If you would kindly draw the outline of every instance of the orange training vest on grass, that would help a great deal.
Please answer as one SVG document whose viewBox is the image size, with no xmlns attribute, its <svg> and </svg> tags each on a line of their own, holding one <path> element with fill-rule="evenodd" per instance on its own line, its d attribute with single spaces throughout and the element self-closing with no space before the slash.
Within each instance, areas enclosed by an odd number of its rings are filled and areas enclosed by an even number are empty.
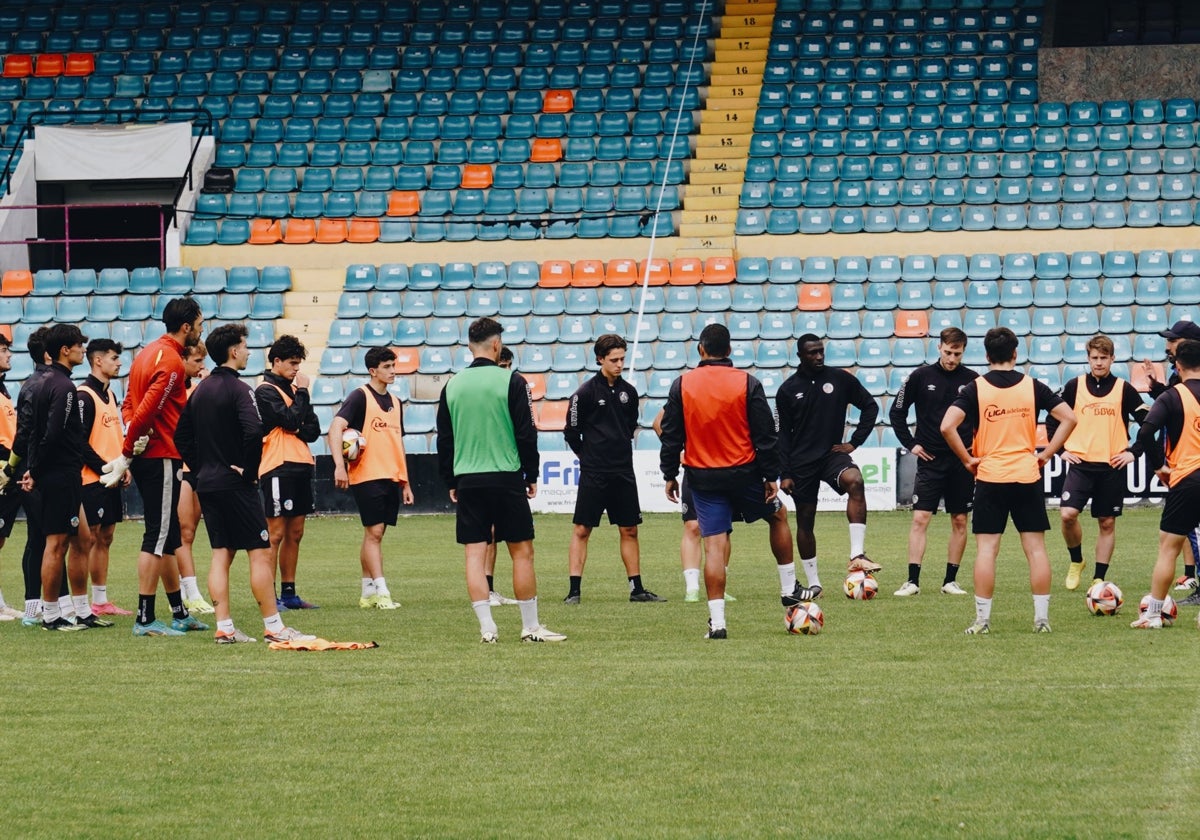
<svg viewBox="0 0 1200 840">
<path fill-rule="evenodd" d="M 119 407 L 114 400 L 102 401 L 100 395 L 84 384 L 78 388 L 78 392 L 88 394 L 95 404 L 95 417 L 88 442 L 97 455 L 107 463 L 121 454 L 124 436 Z M 85 464 L 81 471 L 82 481 L 84 485 L 96 483 L 101 477 Z"/>
<path fill-rule="evenodd" d="M 387 395 L 392 407 L 387 411 L 382 411 L 369 384 L 360 386 L 366 399 L 364 427 L 361 431 L 365 439 L 366 445 L 357 461 L 348 463 L 348 478 L 350 485 L 383 479 L 404 483 L 408 481 L 405 454 L 402 439 L 402 423 L 400 403 L 390 391 Z"/>
<path fill-rule="evenodd" d="M 263 451 L 259 471 L 260 478 L 285 463 L 293 463 L 313 465 L 315 460 L 308 445 L 294 433 L 277 426 L 263 437 Z M 286 391 L 273 383 L 268 383 L 278 391 L 287 407 L 291 407 L 293 400 Z"/>
<path fill-rule="evenodd" d="M 1012 483 L 1027 484 L 1036 482 L 1041 478 L 1036 456 L 1036 404 L 1032 377 L 1026 376 L 1017 384 L 1008 388 L 998 388 L 981 377 L 976 380 L 978 392 L 979 422 L 973 445 L 973 454 L 981 459 L 976 476 L 978 480 L 996 483 Z"/>
<path fill-rule="evenodd" d="M 1180 439 L 1171 445 L 1166 460 L 1170 469 L 1169 486 L 1174 486 L 1189 475 L 1200 469 L 1200 404 L 1183 382 L 1174 386 L 1180 394 L 1183 408 L 1183 423 Z"/>
<path fill-rule="evenodd" d="M 1080 458 L 1084 462 L 1107 463 L 1111 457 L 1124 450 L 1127 444 L 1127 432 L 1122 411 L 1124 380 L 1119 379 L 1106 397 L 1094 397 L 1087 391 L 1086 374 L 1078 377 L 1077 384 L 1075 412 L 1078 424 L 1066 442 L 1064 449 Z"/>
<path fill-rule="evenodd" d="M 743 371 L 723 365 L 709 365 L 696 368 L 682 376 L 681 389 L 686 441 L 682 461 L 686 466 L 702 469 L 727 468 L 746 464 L 755 460 L 756 454 L 750 433 L 747 409 L 748 375 Z"/>
</svg>

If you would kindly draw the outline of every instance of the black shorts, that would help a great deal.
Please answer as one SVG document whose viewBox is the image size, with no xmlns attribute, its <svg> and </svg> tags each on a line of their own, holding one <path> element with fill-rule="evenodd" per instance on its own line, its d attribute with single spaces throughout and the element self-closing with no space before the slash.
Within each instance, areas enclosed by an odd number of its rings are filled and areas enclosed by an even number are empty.
<svg viewBox="0 0 1200 840">
<path fill-rule="evenodd" d="M 682 478 L 680 485 L 681 519 L 685 522 L 697 520 L 692 492 L 689 484 L 685 478 Z"/>
<path fill-rule="evenodd" d="M 820 460 L 798 466 L 793 477 L 794 482 L 793 499 L 798 504 L 816 504 L 819 496 L 819 484 L 823 481 L 840 495 L 844 495 L 845 491 L 839 486 L 839 476 L 847 469 L 858 467 L 848 453 L 831 452 Z"/>
<path fill-rule="evenodd" d="M 483 542 L 500 542 L 524 542 L 534 539 L 534 525 L 531 511 L 524 487 L 481 487 L 477 488 L 458 488 L 457 493 L 456 530 L 457 543 L 464 545 Z"/>
<path fill-rule="evenodd" d="M 1027 484 L 999 483 L 975 481 L 974 506 L 972 517 L 972 532 L 976 534 L 1004 534 L 1010 514 L 1014 525 L 1019 533 L 1042 532 L 1050 530 L 1041 481 Z"/>
<path fill-rule="evenodd" d="M 250 486 L 236 489 L 216 492 L 198 492 L 204 515 L 204 520 L 211 548 L 233 551 L 270 548 L 269 537 L 260 497 L 257 491 Z"/>
<path fill-rule="evenodd" d="M 264 510 L 267 518 L 305 516 L 314 510 L 311 472 L 307 475 L 291 475 L 269 474 L 261 478 L 259 484 Z"/>
<path fill-rule="evenodd" d="M 1174 535 L 1187 535 L 1200 526 L 1200 473 L 1192 473 L 1170 488 L 1166 497 L 1160 520 L 1160 530 Z"/>
<path fill-rule="evenodd" d="M 636 480 L 632 474 L 582 473 L 580 480 L 572 524 L 593 528 L 600 524 L 603 513 L 607 510 L 610 524 L 623 527 L 634 527 L 642 523 Z"/>
<path fill-rule="evenodd" d="M 912 507 L 914 511 L 928 511 L 936 514 L 940 500 L 944 501 L 946 512 L 952 514 L 963 514 L 971 511 L 975 478 L 954 455 L 942 455 L 932 461 L 918 460 Z"/>
<path fill-rule="evenodd" d="M 62 471 L 43 474 L 37 481 L 43 486 L 41 495 L 41 533 L 45 536 L 68 534 L 75 535 L 81 522 L 80 518 L 82 489 L 82 479 L 78 471 Z"/>
<path fill-rule="evenodd" d="M 1121 516 L 1126 485 L 1124 468 L 1114 468 L 1106 464 L 1082 463 L 1070 466 L 1065 478 L 1060 503 L 1061 507 L 1083 510 L 1091 499 L 1091 514 L 1093 518 Z"/>
<path fill-rule="evenodd" d="M 393 527 L 397 521 L 401 498 L 399 483 L 386 479 L 380 479 L 349 485 L 359 511 L 361 524 L 366 528 L 381 524 Z"/>
<path fill-rule="evenodd" d="M 130 469 L 135 483 L 143 501 L 145 530 L 140 551 L 158 556 L 172 554 L 181 546 L 179 519 L 177 511 L 182 463 L 179 459 L 147 458 L 138 457 L 133 459 Z"/>
<path fill-rule="evenodd" d="M 123 520 L 123 508 L 122 491 L 120 487 L 108 488 L 98 481 L 83 485 L 82 492 L 82 502 L 90 527 L 113 525 Z"/>
<path fill-rule="evenodd" d="M 25 501 L 26 494 L 16 485 L 16 480 L 14 479 L 4 494 L 0 495 L 0 539 L 6 539 L 10 536 L 17 519 L 17 515 Z"/>
</svg>

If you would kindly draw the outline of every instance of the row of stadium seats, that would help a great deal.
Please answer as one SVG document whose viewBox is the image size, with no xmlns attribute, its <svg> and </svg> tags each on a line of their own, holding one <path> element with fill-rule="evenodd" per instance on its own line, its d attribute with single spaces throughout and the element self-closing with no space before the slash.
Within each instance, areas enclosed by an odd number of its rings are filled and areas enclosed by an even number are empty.
<svg viewBox="0 0 1200 840">
<path fill-rule="evenodd" d="M 1000 8 L 917 11 L 907 11 L 894 14 L 884 10 L 863 14 L 861 9 L 839 11 L 834 13 L 811 10 L 805 14 L 779 9 L 774 17 L 772 34 L 783 36 L 820 35 L 824 36 L 908 34 L 933 33 L 1004 32 L 1016 29 L 1041 30 L 1043 17 L 1039 11 L 1032 9 L 1014 11 L 1006 6 L 1019 4 L 1000 4 Z"/>
<path fill-rule="evenodd" d="M 462 32 L 464 41 L 471 30 L 467 24 L 513 20 L 641 16 L 686 14 L 696 4 L 676 0 L 549 0 L 540 3 L 532 0 L 452 0 L 388 0 L 384 2 L 353 2 L 346 0 L 292 2 L 258 2 L 186 4 L 153 0 L 137 4 L 73 3 L 56 10 L 16 3 L 5 20 L 14 30 L 135 29 L 142 27 L 257 25 L 261 24 L 328 25 L 321 30 L 355 22 L 420 24 L 446 22 L 445 30 Z"/>
<path fill-rule="evenodd" d="M 796 284 L 928 282 L 933 281 L 1036 281 L 1033 297 L 1017 296 L 1017 286 L 1001 285 L 999 301 L 985 306 L 1060 306 L 1068 303 L 1066 287 L 1048 281 L 1137 278 L 1134 300 L 1128 299 L 1129 284 L 1073 285 L 1076 295 L 1089 288 L 1088 299 L 1078 299 L 1079 305 L 1144 303 L 1161 304 L 1170 301 L 1170 289 L 1153 278 L 1200 276 L 1200 249 L 1182 248 L 1170 251 L 1164 249 L 1027 253 L 927 254 L 831 257 L 827 256 L 708 258 L 701 267 L 692 259 L 638 261 L 633 259 L 597 260 L 500 261 L 437 263 L 350 264 L 345 271 L 344 289 L 349 292 L 414 290 L 419 291 L 484 289 L 512 291 L 538 287 L 632 286 L 640 284 L 649 266 L 649 286 L 694 285 L 698 266 L 704 284 Z M 733 295 L 713 300 L 712 310 L 759 311 L 764 305 L 762 289 L 735 288 L 731 292 L 709 289 L 698 292 L 702 296 Z M 629 312 L 639 289 L 598 289 L 599 299 L 581 298 L 579 312 Z M 647 312 L 663 311 L 665 296 L 663 290 L 651 288 L 646 297 Z M 534 314 L 561 314 L 571 302 L 558 294 L 544 299 L 559 307 Z M 1119 293 L 1120 299 L 1104 298 Z"/>
<path fill-rule="evenodd" d="M 160 270 L 156 267 L 137 268 L 132 271 L 123 268 L 89 269 L 72 269 L 66 272 L 55 269 L 44 269 L 33 273 L 23 270 L 6 270 L 0 282 L 0 297 L 22 296 L 28 294 L 36 296 L 82 295 L 156 295 L 177 296 L 190 293 L 198 294 L 271 292 L 280 293 L 291 290 L 291 269 L 286 266 L 268 266 L 261 269 L 251 266 L 241 266 L 228 269 L 221 267 L 202 267 L 194 270 L 186 265 Z"/>
<path fill-rule="evenodd" d="M 123 296 L 77 295 L 59 295 L 52 297 L 29 296 L 24 298 L 0 297 L 0 323 L 38 326 L 49 322 L 74 323 L 87 320 L 105 323 L 112 321 L 140 322 L 160 319 L 167 302 L 178 295 L 172 294 L 147 295 L 127 294 Z M 283 294 L 260 292 L 256 294 L 226 292 L 221 294 L 199 293 L 194 295 L 207 315 L 224 320 L 275 320 L 283 315 Z"/>
</svg>

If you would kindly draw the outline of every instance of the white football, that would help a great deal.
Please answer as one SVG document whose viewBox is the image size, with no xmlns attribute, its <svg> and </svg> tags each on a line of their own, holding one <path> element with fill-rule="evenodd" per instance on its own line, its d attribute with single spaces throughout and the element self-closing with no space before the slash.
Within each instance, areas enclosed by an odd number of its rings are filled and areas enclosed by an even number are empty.
<svg viewBox="0 0 1200 840">
<path fill-rule="evenodd" d="M 366 446 L 366 442 L 364 437 L 359 430 L 351 429 L 346 429 L 342 435 L 342 446 L 343 456 L 345 460 L 352 462 L 356 461 L 360 456 L 362 451 Z"/>
</svg>

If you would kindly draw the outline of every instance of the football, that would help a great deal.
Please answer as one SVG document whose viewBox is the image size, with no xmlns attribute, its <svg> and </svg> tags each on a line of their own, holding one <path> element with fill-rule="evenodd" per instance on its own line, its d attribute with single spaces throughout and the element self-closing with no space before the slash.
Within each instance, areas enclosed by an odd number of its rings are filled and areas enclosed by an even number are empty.
<svg viewBox="0 0 1200 840">
<path fill-rule="evenodd" d="M 785 626 L 790 634 L 815 635 L 821 631 L 824 620 L 822 608 L 813 602 L 804 602 L 787 608 L 785 612 Z"/>
<path fill-rule="evenodd" d="M 1178 615 L 1178 608 L 1176 603 L 1172 597 L 1168 595 L 1165 600 L 1162 609 L 1162 622 L 1164 626 L 1169 626 L 1173 624 Z M 1139 615 L 1144 614 L 1149 605 L 1151 595 L 1147 594 L 1141 600 L 1139 607 Z"/>
<path fill-rule="evenodd" d="M 876 595 L 878 590 L 878 584 L 874 576 L 866 572 L 856 571 L 850 573 L 844 581 L 844 591 L 848 599 L 865 601 L 873 599 Z"/>
<path fill-rule="evenodd" d="M 350 462 L 356 461 L 360 456 L 362 451 L 366 445 L 366 441 L 360 431 L 353 429 L 346 429 L 342 435 L 342 450 L 344 459 Z"/>
<path fill-rule="evenodd" d="M 1093 614 L 1099 616 L 1114 615 L 1118 613 L 1123 603 L 1123 593 L 1116 584 L 1105 581 L 1100 581 L 1089 588 L 1085 598 L 1088 610 Z"/>
</svg>

